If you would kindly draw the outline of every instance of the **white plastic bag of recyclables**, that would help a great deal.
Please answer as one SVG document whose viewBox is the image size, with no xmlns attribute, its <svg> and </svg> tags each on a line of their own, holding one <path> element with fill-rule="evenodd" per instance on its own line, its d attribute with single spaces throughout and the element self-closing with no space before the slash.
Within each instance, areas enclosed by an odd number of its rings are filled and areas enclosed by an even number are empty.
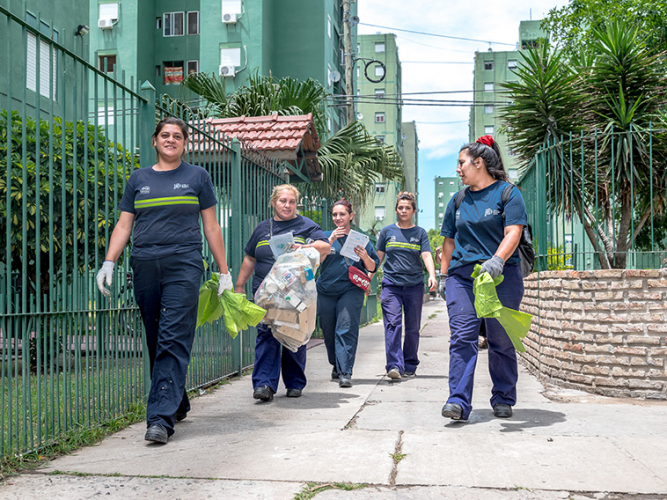
<svg viewBox="0 0 667 500">
<path fill-rule="evenodd" d="M 312 247 L 302 248 L 280 255 L 256 292 L 254 298 L 256 304 L 268 311 L 263 322 L 269 326 L 275 338 L 284 346 L 294 352 L 300 347 L 308 342 L 315 328 L 316 320 L 317 296 L 315 280 L 315 275 L 320 259 L 320 253 Z"/>
</svg>

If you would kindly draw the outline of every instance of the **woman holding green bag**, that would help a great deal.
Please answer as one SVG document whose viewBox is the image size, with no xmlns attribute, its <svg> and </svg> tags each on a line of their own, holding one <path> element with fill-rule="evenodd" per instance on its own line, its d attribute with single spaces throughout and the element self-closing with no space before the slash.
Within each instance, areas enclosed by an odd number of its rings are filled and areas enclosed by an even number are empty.
<svg viewBox="0 0 667 500">
<path fill-rule="evenodd" d="M 487 272 L 497 283 L 496 292 L 503 306 L 518 310 L 524 293 L 519 254 L 517 250 L 523 227 L 527 222 L 525 205 L 518 189 L 513 188 L 507 201 L 503 202 L 503 192 L 508 184 L 499 149 L 492 136 L 486 135 L 460 149 L 457 172 L 466 187 L 462 197 L 453 196 L 447 207 L 440 234 L 445 237 L 442 254 L 442 272 L 448 274 L 445 287 L 451 334 L 449 376 L 450 395 L 442 410 L 442 416 L 458 420 L 468 420 L 472 407 L 472 394 L 475 368 L 478 354 L 478 334 L 481 320 L 485 322 L 488 343 L 489 369 L 493 385 L 490 403 L 497 418 L 509 418 L 516 401 L 516 387 L 518 372 L 516 353 L 512 342 L 499 322 L 494 318 L 480 319 L 475 311 L 472 275 L 476 264 L 481 264 L 481 273 Z"/>
</svg>

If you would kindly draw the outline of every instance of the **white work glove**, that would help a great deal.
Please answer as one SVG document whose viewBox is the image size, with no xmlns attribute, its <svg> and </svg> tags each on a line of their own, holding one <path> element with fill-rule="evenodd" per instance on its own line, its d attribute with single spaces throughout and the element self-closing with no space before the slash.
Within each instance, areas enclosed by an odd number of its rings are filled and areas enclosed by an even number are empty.
<svg viewBox="0 0 667 500">
<path fill-rule="evenodd" d="M 481 269 L 481 273 L 487 272 L 491 277 L 493 279 L 502 274 L 505 262 L 504 263 L 503 259 L 496 255 L 491 258 L 483 263 Z"/>
<path fill-rule="evenodd" d="M 111 286 L 113 277 L 113 273 L 115 265 L 114 261 L 104 261 L 103 265 L 98 272 L 96 277 L 97 285 L 101 293 L 106 296 L 110 296 L 110 291 L 104 287 L 104 282 L 106 281 L 107 286 Z"/>
<path fill-rule="evenodd" d="M 218 296 L 222 296 L 222 295 L 225 290 L 229 290 L 233 293 L 234 289 L 233 287 L 231 275 L 229 273 L 225 274 L 221 273 L 219 275 L 219 281 Z"/>
</svg>

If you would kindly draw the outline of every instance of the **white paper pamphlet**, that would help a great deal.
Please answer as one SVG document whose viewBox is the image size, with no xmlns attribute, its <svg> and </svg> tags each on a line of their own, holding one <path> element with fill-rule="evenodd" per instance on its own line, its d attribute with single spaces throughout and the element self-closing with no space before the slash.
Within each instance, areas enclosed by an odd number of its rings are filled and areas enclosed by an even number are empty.
<svg viewBox="0 0 667 500">
<path fill-rule="evenodd" d="M 369 240 L 368 236 L 355 230 L 351 230 L 341 250 L 340 254 L 344 257 L 349 258 L 356 262 L 360 261 L 360 257 L 353 251 L 358 246 L 365 248 Z"/>
</svg>

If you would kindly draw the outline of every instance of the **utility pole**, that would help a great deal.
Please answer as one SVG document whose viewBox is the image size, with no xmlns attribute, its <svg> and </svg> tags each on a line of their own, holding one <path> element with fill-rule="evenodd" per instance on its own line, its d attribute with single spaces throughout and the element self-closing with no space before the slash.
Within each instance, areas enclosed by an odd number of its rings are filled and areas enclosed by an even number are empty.
<svg viewBox="0 0 667 500">
<path fill-rule="evenodd" d="M 353 76 L 354 54 L 352 49 L 351 30 L 351 11 L 350 0 L 343 0 L 343 20 L 344 42 L 345 81 L 346 85 L 346 100 L 347 124 L 352 123 L 356 119 L 354 111 L 353 97 L 354 93 L 353 84 Z"/>
</svg>

